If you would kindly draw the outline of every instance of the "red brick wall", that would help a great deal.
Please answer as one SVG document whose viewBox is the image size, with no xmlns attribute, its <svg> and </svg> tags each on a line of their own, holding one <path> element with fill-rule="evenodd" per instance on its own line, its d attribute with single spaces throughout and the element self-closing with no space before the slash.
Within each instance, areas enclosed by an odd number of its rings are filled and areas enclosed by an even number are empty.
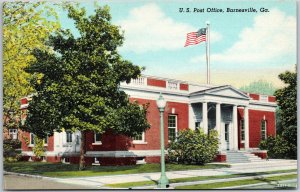
<svg viewBox="0 0 300 192">
<path fill-rule="evenodd" d="M 180 84 L 180 90 L 184 90 L 188 91 L 188 87 L 189 89 L 188 84 Z"/>
<path fill-rule="evenodd" d="M 151 126 L 145 133 L 145 141 L 148 144 L 136 144 L 132 143 L 132 139 L 128 137 L 121 135 L 116 135 L 109 131 L 108 131 L 102 135 L 102 145 L 93 145 L 94 139 L 94 132 L 88 132 L 86 136 L 86 145 L 88 151 L 102 151 L 125 150 L 160 150 L 160 144 L 159 140 L 160 136 L 160 118 L 158 109 L 155 100 L 151 100 L 130 98 L 130 101 L 136 101 L 140 104 L 144 104 L 149 103 L 149 106 L 147 116 L 148 121 Z M 178 131 L 188 128 L 188 104 L 172 102 L 167 102 L 164 114 L 164 124 L 165 144 L 167 147 L 168 143 L 168 115 L 172 113 L 172 108 L 175 108 L 175 115 L 177 115 L 177 125 Z"/>
<path fill-rule="evenodd" d="M 213 161 L 216 162 L 226 162 L 226 155 L 224 154 L 217 154 Z"/>
<path fill-rule="evenodd" d="M 135 100 L 142 104 L 148 103 L 150 104 L 148 110 L 147 119 L 151 126 L 151 128 L 146 131 L 145 136 L 145 140 L 148 144 L 132 144 L 130 148 L 128 149 L 143 150 L 147 149 L 151 150 L 156 149 L 160 149 L 160 143 L 158 142 L 160 137 L 160 120 L 159 111 L 156 104 L 156 101 L 154 100 L 137 99 L 131 98 L 131 100 Z M 167 147 L 168 143 L 168 115 L 173 113 L 172 112 L 172 108 L 175 108 L 175 112 L 174 115 L 177 115 L 177 125 L 178 131 L 181 130 L 188 128 L 188 104 L 172 102 L 167 102 L 165 109 L 164 116 L 164 128 L 165 144 Z"/>
<path fill-rule="evenodd" d="M 30 141 L 30 133 L 28 132 L 22 132 L 21 137 L 20 135 L 20 140 L 22 144 L 21 143 L 21 147 L 22 151 L 31 151 L 32 149 L 32 147 L 28 147 L 28 145 L 26 143 L 24 138 L 27 138 L 29 143 Z"/>
<path fill-rule="evenodd" d="M 116 158 L 114 157 L 103 157 L 98 159 L 101 166 L 120 165 L 135 165 L 136 163 L 136 159 L 133 157 Z"/>
<path fill-rule="evenodd" d="M 21 147 L 22 151 L 32 151 L 32 148 L 34 147 L 29 147 L 26 143 L 24 138 L 27 138 L 29 143 L 30 141 L 30 134 L 31 133 L 23 131 L 25 132 L 21 132 L 21 135 L 20 133 L 19 138 L 22 144 L 21 143 Z M 54 151 L 54 136 L 50 136 L 49 138 L 48 136 L 48 143 L 46 147 L 45 145 L 46 150 L 49 151 Z"/>
<path fill-rule="evenodd" d="M 21 105 L 25 104 L 29 103 L 28 102 L 27 98 L 23 98 L 19 101 L 21 101 Z"/>
<path fill-rule="evenodd" d="M 47 151 L 54 151 L 54 136 L 50 136 L 49 138 L 48 136 L 48 142 Z"/>
<path fill-rule="evenodd" d="M 160 156 L 147 156 L 149 157 L 145 157 L 145 161 L 148 163 L 160 163 L 160 158 L 161 160 Z"/>
<path fill-rule="evenodd" d="M 46 156 L 46 161 L 49 162 L 61 162 L 61 157 L 57 156 L 48 156 L 47 158 Z"/>
<path fill-rule="evenodd" d="M 147 78 L 147 85 L 152 86 L 162 87 L 166 88 L 166 81 L 165 80 L 161 80 L 155 79 Z"/>
<path fill-rule="evenodd" d="M 249 109 L 249 147 L 252 148 L 257 148 L 261 140 L 261 122 L 264 118 L 264 115 L 267 123 L 267 136 L 273 136 L 276 134 L 275 119 L 275 113 L 273 112 L 263 111 L 253 110 Z"/>
<path fill-rule="evenodd" d="M 271 102 L 276 102 L 276 97 L 274 96 L 268 96 L 268 101 Z"/>
<path fill-rule="evenodd" d="M 251 94 L 250 92 L 249 96 L 254 100 L 259 100 L 259 95 L 257 94 Z"/>
<path fill-rule="evenodd" d="M 263 159 L 266 159 L 267 157 L 267 152 L 253 152 L 251 153 Z"/>
</svg>

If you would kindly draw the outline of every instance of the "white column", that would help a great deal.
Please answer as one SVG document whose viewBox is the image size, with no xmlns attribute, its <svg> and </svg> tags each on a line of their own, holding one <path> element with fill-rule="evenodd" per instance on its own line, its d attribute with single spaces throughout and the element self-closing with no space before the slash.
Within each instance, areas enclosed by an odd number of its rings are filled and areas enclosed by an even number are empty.
<svg viewBox="0 0 300 192">
<path fill-rule="evenodd" d="M 192 104 L 190 104 L 188 105 L 189 109 L 188 113 L 189 127 L 190 129 L 195 130 L 195 126 L 194 115 L 195 117 L 194 112 L 192 106 Z"/>
<path fill-rule="evenodd" d="M 221 141 L 222 143 L 221 138 L 222 140 L 221 133 L 221 105 L 220 103 L 216 103 L 216 129 L 218 133 L 219 141 L 219 149 L 220 151 L 222 145 Z"/>
<path fill-rule="evenodd" d="M 203 125 L 204 133 L 207 134 L 208 132 L 208 121 L 207 106 L 207 102 L 203 102 L 202 105 L 202 117 Z"/>
<path fill-rule="evenodd" d="M 232 118 L 233 122 L 233 138 L 232 136 L 233 140 L 232 142 L 233 144 L 233 150 L 238 150 L 238 128 L 237 113 L 237 105 L 234 105 L 233 108 L 233 118 L 232 116 L 233 120 Z"/>
<path fill-rule="evenodd" d="M 244 108 L 244 121 L 245 137 L 245 141 L 244 146 L 246 151 L 247 150 L 249 149 L 249 119 L 248 108 L 246 105 Z"/>
</svg>

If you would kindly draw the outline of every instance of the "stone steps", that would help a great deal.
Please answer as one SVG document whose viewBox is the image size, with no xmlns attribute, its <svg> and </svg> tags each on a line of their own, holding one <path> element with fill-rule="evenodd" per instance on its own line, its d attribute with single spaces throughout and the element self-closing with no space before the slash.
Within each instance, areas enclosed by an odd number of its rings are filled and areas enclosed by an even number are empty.
<svg viewBox="0 0 300 192">
<path fill-rule="evenodd" d="M 226 154 L 226 162 L 229 163 L 243 163 L 258 162 L 262 162 L 263 160 L 255 155 L 245 151 L 227 151 Z"/>
</svg>

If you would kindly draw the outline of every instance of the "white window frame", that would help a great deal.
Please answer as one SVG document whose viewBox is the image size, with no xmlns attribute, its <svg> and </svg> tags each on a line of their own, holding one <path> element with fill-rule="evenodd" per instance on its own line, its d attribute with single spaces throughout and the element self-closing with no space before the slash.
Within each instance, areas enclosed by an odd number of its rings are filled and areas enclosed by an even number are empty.
<svg viewBox="0 0 300 192">
<path fill-rule="evenodd" d="M 178 128 L 177 115 L 171 114 L 169 114 L 168 117 L 168 142 L 171 142 L 171 140 L 169 140 L 169 130 L 170 128 L 173 129 L 175 128 L 175 141 L 176 139 Z M 169 117 L 171 116 L 175 116 L 175 127 L 169 127 Z"/>
<path fill-rule="evenodd" d="M 241 119 L 240 122 L 240 131 L 241 143 L 245 143 L 245 123 L 244 119 Z M 244 134 L 244 138 L 243 140 L 243 136 Z"/>
<path fill-rule="evenodd" d="M 96 140 L 96 134 L 100 134 L 96 132 L 94 132 L 94 143 L 93 141 L 92 145 L 102 145 L 102 141 L 101 140 L 99 141 Z M 100 137 L 101 137 L 101 136 L 100 135 Z"/>
<path fill-rule="evenodd" d="M 18 140 L 18 129 L 9 129 L 9 135 L 12 140 Z M 17 138 L 14 138 L 15 137 Z"/>
<path fill-rule="evenodd" d="M 264 140 L 268 138 L 267 137 L 267 121 L 263 119 L 262 121 L 261 119 L 261 126 L 260 124 L 261 128 L 260 126 L 261 136 L 261 140 Z M 262 127 L 263 123 L 264 121 L 264 135 L 263 134 L 263 128 L 262 130 L 263 126 Z M 264 137 L 264 139 L 263 139 L 263 135 Z"/>
<path fill-rule="evenodd" d="M 67 144 L 71 144 L 73 141 L 73 133 L 70 131 L 66 131 L 66 142 Z M 71 135 L 70 139 L 71 137 L 71 141 L 68 142 L 68 134 L 72 134 Z"/>
<path fill-rule="evenodd" d="M 44 139 L 44 146 L 48 146 L 48 139 L 49 141 L 48 134 Z"/>
<path fill-rule="evenodd" d="M 259 95 L 259 100 L 263 102 L 268 102 L 268 95 Z"/>
<path fill-rule="evenodd" d="M 99 166 L 100 164 L 99 160 L 96 158 L 98 157 L 94 157 L 94 162 L 91 164 L 94 165 Z"/>
<path fill-rule="evenodd" d="M 147 144 L 147 142 L 145 140 L 145 132 L 142 132 L 142 139 L 140 140 L 135 140 L 133 136 L 133 144 Z"/>
</svg>

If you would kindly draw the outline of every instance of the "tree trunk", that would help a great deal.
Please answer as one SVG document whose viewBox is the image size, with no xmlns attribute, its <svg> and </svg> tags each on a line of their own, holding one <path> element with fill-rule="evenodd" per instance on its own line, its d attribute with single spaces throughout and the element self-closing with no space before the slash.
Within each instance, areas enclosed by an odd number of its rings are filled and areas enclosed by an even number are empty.
<svg viewBox="0 0 300 192">
<path fill-rule="evenodd" d="M 84 158 L 85 152 L 85 131 L 81 131 L 80 147 L 80 154 L 79 167 L 79 171 L 84 170 L 85 168 L 85 162 Z"/>
</svg>

